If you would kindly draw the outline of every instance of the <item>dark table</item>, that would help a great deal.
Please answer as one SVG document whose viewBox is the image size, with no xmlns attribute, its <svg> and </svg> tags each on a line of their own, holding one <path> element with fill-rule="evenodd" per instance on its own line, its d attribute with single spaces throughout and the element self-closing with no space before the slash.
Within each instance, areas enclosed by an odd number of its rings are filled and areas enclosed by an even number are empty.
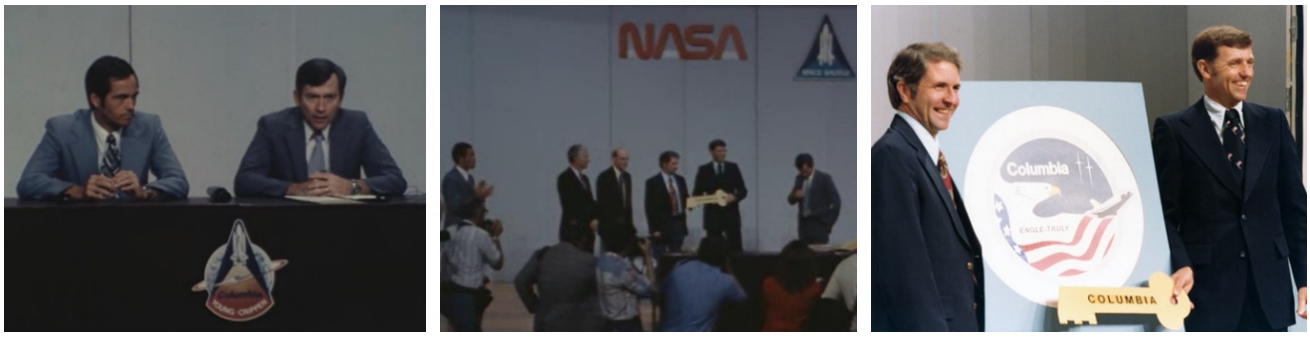
<svg viewBox="0 0 1310 338">
<path fill-rule="evenodd" d="M 764 252 L 762 253 L 737 253 L 730 255 L 729 262 L 734 276 L 749 298 L 747 302 L 735 304 L 731 303 L 723 304 L 716 322 L 715 331 L 749 332 L 761 330 L 764 322 L 763 305 L 763 285 L 764 279 L 774 274 L 780 261 L 779 252 Z M 815 258 L 818 275 L 827 281 L 841 261 L 855 253 L 844 251 L 817 252 Z M 659 261 L 656 277 L 661 283 L 676 264 L 685 260 L 696 259 L 694 254 L 677 253 L 664 256 Z"/>
<path fill-rule="evenodd" d="M 287 200 L 238 198 L 231 203 L 217 204 L 198 198 L 178 201 L 143 203 L 70 203 L 5 200 L 5 331 L 245 331 L 422 331 L 426 329 L 425 196 L 354 205 L 318 205 Z M 206 308 L 207 292 L 191 292 L 191 287 L 203 280 L 208 257 L 220 246 L 226 243 L 235 219 L 242 219 L 253 243 L 267 252 L 272 259 L 287 259 L 289 264 L 277 271 L 272 291 L 274 306 L 261 317 L 244 323 L 221 319 Z"/>
</svg>

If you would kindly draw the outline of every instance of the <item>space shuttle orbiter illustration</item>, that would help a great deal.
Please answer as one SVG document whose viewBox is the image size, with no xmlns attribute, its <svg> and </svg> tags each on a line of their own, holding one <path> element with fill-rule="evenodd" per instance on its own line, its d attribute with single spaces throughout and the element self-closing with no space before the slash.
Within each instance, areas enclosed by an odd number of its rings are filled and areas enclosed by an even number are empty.
<svg viewBox="0 0 1310 338">
<path fill-rule="evenodd" d="M 833 44 L 833 36 L 830 29 L 830 26 L 826 22 L 822 27 L 819 37 L 819 51 L 817 56 L 818 64 L 822 66 L 827 65 L 832 65 L 835 59 L 832 46 Z"/>
<path fill-rule="evenodd" d="M 796 75 L 797 80 L 847 80 L 854 79 L 855 73 L 845 56 L 838 38 L 829 17 L 825 15 L 819 26 L 810 49 Z"/>
<path fill-rule="evenodd" d="M 274 304 L 271 293 L 274 285 L 275 271 L 288 265 L 287 259 L 272 260 L 263 249 L 252 243 L 242 220 L 238 219 L 234 223 L 227 243 L 216 249 L 209 259 L 204 272 L 204 280 L 191 288 L 194 292 L 207 291 L 209 296 L 205 304 L 216 316 L 232 321 L 246 321 L 254 319 L 267 312 Z"/>
</svg>

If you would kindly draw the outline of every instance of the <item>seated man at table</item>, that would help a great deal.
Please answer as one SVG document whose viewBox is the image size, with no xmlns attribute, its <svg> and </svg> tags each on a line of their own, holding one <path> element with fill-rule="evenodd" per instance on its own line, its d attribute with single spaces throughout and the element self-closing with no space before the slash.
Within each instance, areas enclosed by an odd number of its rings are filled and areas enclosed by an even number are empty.
<svg viewBox="0 0 1310 338">
<path fill-rule="evenodd" d="M 514 283 L 516 291 L 529 313 L 535 314 L 533 330 L 537 332 L 584 331 L 593 332 L 604 331 L 606 324 L 600 313 L 597 278 L 597 259 L 592 253 L 595 234 L 587 224 L 570 223 L 563 226 L 563 239 L 560 243 L 537 250 L 516 276 Z"/>
<path fill-rule="evenodd" d="M 255 135 L 240 164 L 235 180 L 235 193 L 240 196 L 280 197 L 290 195 L 316 196 L 369 194 L 378 195 L 402 195 L 407 186 L 401 172 L 364 112 L 341 108 L 347 78 L 341 67 L 327 59 L 312 59 L 302 64 L 296 74 L 293 96 L 296 106 L 265 115 L 258 122 Z M 361 179 L 361 167 L 368 178 Z"/>
<path fill-rule="evenodd" d="M 94 61 L 87 71 L 84 82 L 86 97 L 91 109 L 80 109 L 70 114 L 50 118 L 45 124 L 45 134 L 25 167 L 17 185 L 19 199 L 124 200 L 185 199 L 189 190 L 188 182 L 178 159 L 174 153 L 157 115 L 135 111 L 139 89 L 139 82 L 133 67 L 123 59 L 111 56 L 104 56 Z M 149 173 L 153 173 L 157 180 L 149 183 Z"/>
<path fill-rule="evenodd" d="M 724 238 L 709 235 L 700 242 L 697 259 L 682 261 L 672 268 L 662 288 L 665 293 L 660 332 L 707 332 L 713 330 L 721 304 L 725 301 L 745 302 L 747 297 L 744 291 L 731 274 L 724 271 L 727 263 L 729 246 Z"/>
</svg>

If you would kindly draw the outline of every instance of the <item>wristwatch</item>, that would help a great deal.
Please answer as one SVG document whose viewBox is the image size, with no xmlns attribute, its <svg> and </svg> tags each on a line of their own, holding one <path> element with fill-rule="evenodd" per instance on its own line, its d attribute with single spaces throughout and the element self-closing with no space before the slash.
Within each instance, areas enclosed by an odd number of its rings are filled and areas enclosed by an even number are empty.
<svg viewBox="0 0 1310 338">
<path fill-rule="evenodd" d="M 351 182 L 351 195 L 355 195 L 359 194 L 360 188 L 359 190 L 358 180 L 356 179 L 352 179 Z"/>
</svg>

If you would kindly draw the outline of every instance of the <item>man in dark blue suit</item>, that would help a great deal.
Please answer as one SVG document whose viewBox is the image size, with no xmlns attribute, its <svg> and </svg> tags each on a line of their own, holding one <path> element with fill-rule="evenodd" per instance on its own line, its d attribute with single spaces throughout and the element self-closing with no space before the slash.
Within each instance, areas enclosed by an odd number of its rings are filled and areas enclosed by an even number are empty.
<svg viewBox="0 0 1310 338">
<path fill-rule="evenodd" d="M 841 208 L 840 196 L 830 175 L 814 168 L 813 157 L 807 153 L 802 153 L 795 158 L 795 166 L 799 172 L 795 180 L 792 190 L 787 199 L 789 204 L 798 206 L 798 234 L 801 241 L 807 244 L 827 244 L 833 226 L 838 218 Z"/>
<path fill-rule="evenodd" d="M 1184 110 L 1158 118 L 1154 125 L 1153 147 L 1177 294 L 1186 292 L 1195 307 L 1185 321 L 1187 331 L 1284 331 L 1295 322 L 1293 313 L 1306 318 L 1306 195 L 1299 167 L 1301 163 L 1283 110 L 1244 101 L 1254 73 L 1252 40 L 1249 34 L 1229 26 L 1215 26 L 1202 31 L 1192 43 L 1193 70 L 1205 87 L 1204 98 Z M 1298 290 L 1295 306 L 1287 290 L 1291 279 Z"/>
<path fill-rule="evenodd" d="M 645 185 L 645 212 L 647 220 L 648 232 L 655 245 L 656 256 L 661 256 L 665 253 L 681 251 L 688 230 L 686 224 L 686 201 L 689 195 L 684 177 L 677 174 L 680 157 L 675 151 L 665 151 L 659 156 L 660 172 L 648 179 Z"/>
<path fill-rule="evenodd" d="M 983 283 L 981 250 L 964 205 L 959 202 L 961 195 L 951 176 L 936 138 L 938 132 L 946 129 L 959 102 L 959 56 L 955 50 L 941 43 L 909 45 L 898 53 L 888 72 L 887 83 L 891 104 L 898 111 L 890 127 L 872 149 L 871 229 L 872 323 L 873 331 L 983 331 Z"/>
<path fill-rule="evenodd" d="M 235 180 L 235 190 L 238 195 L 277 197 L 289 195 L 308 195 L 313 196 L 367 194 L 384 195 L 402 195 L 407 186 L 400 170 L 373 128 L 364 112 L 340 108 L 346 82 L 344 71 L 332 61 L 324 59 L 313 59 L 301 64 L 296 75 L 296 86 L 293 95 L 296 106 L 260 117 L 255 135 L 240 164 Z M 361 167 L 367 176 L 361 180 Z"/>
<path fill-rule="evenodd" d="M 462 210 L 463 206 L 474 199 L 486 200 L 493 192 L 495 188 L 484 181 L 475 181 L 471 171 L 476 167 L 477 161 L 475 150 L 469 143 L 459 142 L 453 147 L 451 155 L 456 165 L 443 177 L 441 191 L 443 202 L 448 201 L 452 210 Z M 460 220 L 458 216 L 452 214 L 442 220 L 442 227 L 457 225 Z"/>
</svg>

